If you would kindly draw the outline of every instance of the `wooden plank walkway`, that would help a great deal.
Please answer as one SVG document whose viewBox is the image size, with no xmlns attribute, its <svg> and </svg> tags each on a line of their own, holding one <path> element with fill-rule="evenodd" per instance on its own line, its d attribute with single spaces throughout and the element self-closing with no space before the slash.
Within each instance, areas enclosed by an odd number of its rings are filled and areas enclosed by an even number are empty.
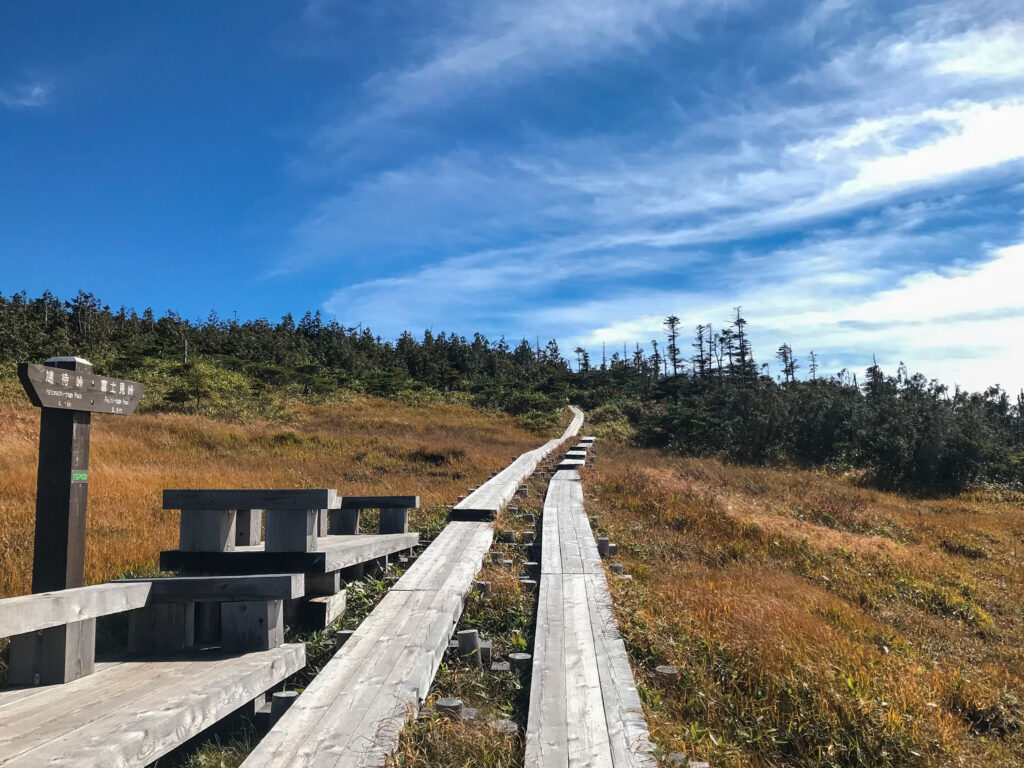
<svg viewBox="0 0 1024 768">
<path fill-rule="evenodd" d="M 245 705 L 306 665 L 304 644 L 286 644 L 270 650 L 227 656 L 211 651 L 168 658 L 128 661 L 108 665 L 89 676 L 60 685 L 0 690 L 0 766 L 7 768 L 37 768 L 44 765 L 70 768 L 119 767 L 142 768 Z"/>
<path fill-rule="evenodd" d="M 426 696 L 462 612 L 465 596 L 469 591 L 493 540 L 493 525 L 487 520 L 452 520 L 418 558 L 247 759 L 242 768 L 368 768 L 380 766 L 397 745 L 401 729 Z M 496 513 L 552 450 L 579 430 L 584 414 L 574 407 L 574 418 L 562 437 L 524 455 L 477 490 L 461 506 L 463 510 Z"/>
<path fill-rule="evenodd" d="M 576 435 L 584 420 L 583 412 L 574 406 L 569 406 L 573 413 L 571 423 L 560 438 L 554 439 L 534 450 L 524 454 L 456 505 L 453 509 L 452 520 L 475 518 L 490 519 L 513 498 L 520 484 L 534 472 L 539 464 L 558 446 L 565 440 Z"/>
<path fill-rule="evenodd" d="M 526 738 L 526 768 L 654 768 L 655 764 L 646 723 L 624 646 L 612 612 L 611 598 L 595 541 L 584 508 L 579 473 L 575 470 L 557 470 L 550 483 L 542 517 L 542 556 L 529 717 Z"/>
</svg>

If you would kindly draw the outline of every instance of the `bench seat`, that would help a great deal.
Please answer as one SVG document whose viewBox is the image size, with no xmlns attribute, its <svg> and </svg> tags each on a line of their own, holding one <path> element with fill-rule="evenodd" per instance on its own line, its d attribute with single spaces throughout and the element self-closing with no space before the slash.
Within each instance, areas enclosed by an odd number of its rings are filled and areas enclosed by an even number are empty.
<svg viewBox="0 0 1024 768">
<path fill-rule="evenodd" d="M 173 550 L 160 552 L 160 567 L 164 570 L 188 573 L 249 574 L 292 572 L 297 573 L 327 573 L 366 563 L 413 548 L 418 544 L 419 537 L 418 533 L 385 534 L 329 535 L 317 538 L 317 552 L 265 552 L 263 544 L 240 546 L 229 552 L 204 552 Z"/>
<path fill-rule="evenodd" d="M 0 766 L 7 768 L 37 768 L 41 766 L 62 766 L 68 768 L 124 768 L 147 765 L 252 701 L 306 665 L 304 644 L 285 644 L 271 650 L 230 655 L 214 651 L 201 651 L 179 656 L 98 664 L 96 673 L 62 685 L 0 690 Z"/>
</svg>

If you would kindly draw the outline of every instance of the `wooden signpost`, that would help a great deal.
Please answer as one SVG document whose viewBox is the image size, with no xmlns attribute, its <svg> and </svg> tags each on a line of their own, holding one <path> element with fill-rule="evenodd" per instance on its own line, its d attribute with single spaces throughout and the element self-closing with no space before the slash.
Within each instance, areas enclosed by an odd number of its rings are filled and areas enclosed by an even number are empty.
<svg viewBox="0 0 1024 768">
<path fill-rule="evenodd" d="M 83 586 L 91 413 L 128 415 L 134 412 L 145 390 L 141 383 L 94 374 L 92 363 L 77 357 L 52 357 L 42 365 L 19 363 L 18 376 L 31 402 L 41 409 L 39 463 L 38 467 L 32 593 L 40 593 Z M 13 682 L 62 683 L 88 673 L 92 670 L 95 619 L 91 619 L 11 639 L 11 677 Z"/>
</svg>

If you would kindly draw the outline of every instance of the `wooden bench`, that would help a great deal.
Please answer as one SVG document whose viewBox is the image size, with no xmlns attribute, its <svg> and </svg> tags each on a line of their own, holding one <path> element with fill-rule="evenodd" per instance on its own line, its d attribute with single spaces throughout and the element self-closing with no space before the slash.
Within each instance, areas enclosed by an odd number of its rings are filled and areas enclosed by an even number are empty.
<svg viewBox="0 0 1024 768">
<path fill-rule="evenodd" d="M 328 533 L 336 535 L 354 535 L 360 532 L 360 514 L 364 509 L 379 509 L 379 534 L 408 534 L 408 511 L 419 507 L 420 501 L 418 496 L 354 496 L 341 498 L 340 509 L 331 513 Z"/>
<path fill-rule="evenodd" d="M 608 768 L 654 768 L 655 763 L 641 704 L 632 676 L 626 649 L 617 629 L 606 579 L 584 506 L 582 488 L 576 470 L 560 470 L 551 479 L 542 515 L 542 555 L 525 762 L 526 768 L 585 768 L 600 766 Z"/>
<path fill-rule="evenodd" d="M 261 539 L 261 525 L 265 515 L 265 551 L 270 552 L 315 552 L 319 536 L 327 533 L 328 513 L 341 505 L 335 489 L 305 489 L 285 490 L 261 489 L 257 490 L 164 490 L 163 508 L 181 510 L 179 550 L 194 552 L 231 552 L 238 545 L 246 546 L 258 544 Z"/>
<path fill-rule="evenodd" d="M 305 666 L 304 645 L 283 643 L 283 626 L 279 619 L 281 601 L 302 595 L 303 581 L 300 573 L 251 577 L 130 580 L 0 600 L 0 636 L 11 637 L 11 681 L 20 686 L 0 690 L 0 766 L 145 766 L 239 709 L 251 709 L 256 698 Z M 95 620 L 124 611 L 129 615 L 129 648 L 144 657 L 112 663 L 95 663 Z M 194 604 L 201 599 L 221 605 L 223 635 L 217 648 L 194 648 Z M 73 624 L 75 642 L 54 647 L 47 630 Z"/>
<path fill-rule="evenodd" d="M 296 572 L 305 574 L 305 596 L 300 604 L 285 604 L 289 619 L 300 619 L 313 628 L 324 628 L 344 613 L 346 598 L 342 582 L 362 577 L 365 564 L 386 565 L 389 556 L 414 548 L 418 542 L 418 534 L 408 532 L 408 510 L 419 506 L 419 496 L 340 497 L 334 489 L 291 490 L 169 490 L 164 492 L 164 508 L 181 510 L 180 549 L 161 552 L 161 569 L 186 573 L 241 574 Z M 361 509 L 380 509 L 380 534 L 359 534 Z M 260 536 L 260 525 L 265 515 L 266 536 Z"/>
</svg>

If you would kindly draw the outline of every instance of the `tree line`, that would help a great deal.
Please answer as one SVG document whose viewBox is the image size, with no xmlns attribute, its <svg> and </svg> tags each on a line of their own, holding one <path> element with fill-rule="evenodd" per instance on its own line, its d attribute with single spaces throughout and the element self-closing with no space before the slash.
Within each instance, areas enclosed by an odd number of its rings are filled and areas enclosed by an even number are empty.
<svg viewBox="0 0 1024 768">
<path fill-rule="evenodd" d="M 1024 391 L 1013 397 L 996 385 L 982 392 L 952 390 L 902 366 L 889 374 L 873 363 L 860 379 L 848 370 L 823 375 L 812 351 L 804 367 L 788 343 L 771 356 L 777 363 L 774 377 L 769 363 L 756 361 L 745 319 L 739 309 L 722 329 L 698 324 L 688 346 L 678 316 L 665 318 L 665 338 L 603 355 L 598 363 L 582 347 L 575 348 L 575 371 L 555 342 L 494 340 L 442 332 L 383 339 L 366 328 L 345 326 L 314 313 L 271 321 L 223 319 L 212 313 L 204 320 L 189 320 L 170 310 L 158 318 L 151 310 L 113 309 L 88 292 L 70 299 L 0 294 L 0 361 L 39 360 L 58 353 L 86 356 L 104 373 L 146 381 L 150 409 L 237 415 L 269 413 L 281 397 L 316 398 L 347 390 L 401 398 L 449 397 L 512 414 L 534 428 L 549 429 L 569 400 L 586 407 L 596 428 L 643 445 L 663 448 L 683 455 L 714 456 L 738 462 L 861 469 L 880 487 L 928 493 L 955 492 L 973 483 L 1024 484 Z"/>
</svg>

